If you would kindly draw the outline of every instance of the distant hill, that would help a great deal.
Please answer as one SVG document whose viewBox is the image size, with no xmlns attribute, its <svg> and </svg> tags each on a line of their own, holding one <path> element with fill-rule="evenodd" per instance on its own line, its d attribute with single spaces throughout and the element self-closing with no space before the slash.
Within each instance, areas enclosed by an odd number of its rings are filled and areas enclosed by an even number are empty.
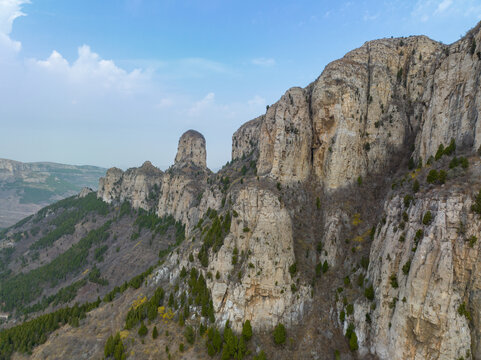
<svg viewBox="0 0 481 360">
<path fill-rule="evenodd" d="M 56 201 L 78 193 L 82 187 L 89 187 L 95 189 L 98 185 L 99 178 L 105 175 L 106 169 L 93 166 L 78 166 L 46 162 L 26 163 L 5 159 L 0 159 L 0 228 L 7 227 L 15 223 L 21 219 L 36 212 L 41 208 Z"/>
</svg>

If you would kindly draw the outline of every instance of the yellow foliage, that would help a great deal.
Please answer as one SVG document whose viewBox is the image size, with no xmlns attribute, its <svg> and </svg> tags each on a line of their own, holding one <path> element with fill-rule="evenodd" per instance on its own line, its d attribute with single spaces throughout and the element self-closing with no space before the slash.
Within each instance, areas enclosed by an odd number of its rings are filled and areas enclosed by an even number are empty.
<svg viewBox="0 0 481 360">
<path fill-rule="evenodd" d="M 87 274 L 89 271 L 88 267 L 82 274 L 83 275 Z"/>
<path fill-rule="evenodd" d="M 126 338 L 129 334 L 129 331 L 128 330 L 127 330 L 120 331 L 120 337 L 122 340 Z"/>
<path fill-rule="evenodd" d="M 136 309 L 141 305 L 147 301 L 147 300 L 146 296 L 144 296 L 140 295 L 132 304 L 132 308 L 135 309 Z"/>
<path fill-rule="evenodd" d="M 162 306 L 158 308 L 159 317 L 160 316 L 162 320 L 163 318 L 164 323 L 166 323 L 174 317 L 174 314 L 171 309 L 167 308 L 167 309 L 163 306 Z"/>
<path fill-rule="evenodd" d="M 418 169 L 414 170 L 414 171 L 410 173 L 411 178 L 414 179 L 416 178 L 419 173 L 420 173 L 421 169 Z"/>
<path fill-rule="evenodd" d="M 132 250 L 136 248 L 142 241 L 143 240 L 141 240 L 137 242 L 132 249 Z"/>
<path fill-rule="evenodd" d="M 362 223 L 362 220 L 360 219 L 360 215 L 359 213 L 355 213 L 353 218 L 352 223 L 355 227 L 356 226 Z"/>
<path fill-rule="evenodd" d="M 364 238 L 361 236 L 357 236 L 352 240 L 355 242 L 359 242 L 359 243 L 364 241 Z"/>
</svg>

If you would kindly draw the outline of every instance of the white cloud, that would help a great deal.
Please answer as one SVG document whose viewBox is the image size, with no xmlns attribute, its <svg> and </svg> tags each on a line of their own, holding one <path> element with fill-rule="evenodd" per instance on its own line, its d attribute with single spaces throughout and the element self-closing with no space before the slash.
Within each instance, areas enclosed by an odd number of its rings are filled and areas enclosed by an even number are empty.
<svg viewBox="0 0 481 360">
<path fill-rule="evenodd" d="M 0 0 L 0 59 L 5 58 L 20 51 L 21 47 L 21 43 L 17 41 L 13 40 L 9 36 L 11 32 L 13 23 L 15 19 L 21 16 L 26 16 L 21 10 L 22 5 L 30 2 L 27 0 Z"/>
<path fill-rule="evenodd" d="M 27 0 L 0 0 L 0 33 L 8 35 L 11 33 L 13 23 L 15 19 L 21 16 L 26 16 L 21 10 L 22 5 L 30 2 Z"/>
<path fill-rule="evenodd" d="M 252 107 L 261 107 L 266 105 L 266 100 L 263 98 L 257 95 L 252 98 L 253 99 L 248 100 L 248 105 Z"/>
<path fill-rule="evenodd" d="M 260 66 L 269 67 L 274 66 L 276 63 L 275 59 L 271 58 L 267 58 L 261 57 L 262 58 L 258 58 L 251 60 L 252 64 Z"/>
<path fill-rule="evenodd" d="M 443 17 L 444 18 L 456 16 L 468 18 L 473 16 L 481 20 L 481 6 L 478 0 L 418 0 L 413 8 L 411 15 L 414 19 L 424 22 L 434 19 Z"/>
<path fill-rule="evenodd" d="M 130 60 L 116 61 L 105 59 L 87 45 L 79 46 L 75 59 L 67 59 L 59 49 L 53 50 L 47 58 L 26 58 L 22 55 L 21 43 L 10 38 L 14 20 L 22 15 L 22 5 L 29 2 L 25 0 L 0 0 L 0 96 L 2 103 L 0 114 L 2 129 L 0 133 L 0 152 L 16 157 L 22 152 L 31 160 L 42 160 L 95 163 L 107 166 L 113 165 L 121 159 L 130 165 L 137 165 L 152 153 L 147 150 L 156 145 L 159 150 L 155 155 L 161 164 L 170 164 L 171 158 L 167 149 L 173 134 L 178 134 L 190 127 L 203 131 L 214 145 L 209 157 L 219 164 L 227 161 L 230 135 L 241 124 L 265 111 L 265 99 L 258 95 L 239 101 L 221 102 L 213 91 L 196 96 L 196 86 L 187 87 L 188 91 L 181 89 L 184 82 L 189 86 L 198 78 L 205 85 L 205 78 L 224 81 L 229 76 L 238 76 L 233 69 L 218 62 L 196 57 L 169 61 L 147 60 Z M 252 63 L 263 66 L 275 66 L 274 59 L 260 58 Z M 148 70 L 131 69 L 139 65 Z M 172 142 L 172 150 L 175 154 L 176 141 Z"/>
<path fill-rule="evenodd" d="M 39 69 L 48 71 L 51 73 L 59 75 L 65 78 L 68 82 L 79 84 L 89 84 L 95 86 L 99 86 L 105 89 L 114 89 L 126 92 L 132 91 L 135 87 L 139 86 L 145 75 L 137 68 L 129 73 L 123 69 L 115 65 L 114 61 L 102 59 L 97 53 L 92 52 L 89 46 L 83 45 L 78 48 L 78 58 L 71 64 L 58 52 L 54 50 L 46 60 L 42 60 L 30 59 L 29 64 Z"/>
<path fill-rule="evenodd" d="M 377 19 L 380 15 L 380 13 L 372 14 L 368 11 L 366 11 L 363 17 L 363 20 L 366 21 L 373 21 Z"/>
<path fill-rule="evenodd" d="M 197 116 L 199 115 L 207 109 L 212 108 L 215 102 L 215 93 L 211 92 L 209 92 L 204 98 L 194 103 L 192 107 L 188 110 L 188 114 L 191 116 Z"/>
<path fill-rule="evenodd" d="M 438 13 L 444 12 L 446 9 L 450 7 L 453 1 L 451 0 L 443 0 L 438 6 L 435 12 Z"/>
</svg>

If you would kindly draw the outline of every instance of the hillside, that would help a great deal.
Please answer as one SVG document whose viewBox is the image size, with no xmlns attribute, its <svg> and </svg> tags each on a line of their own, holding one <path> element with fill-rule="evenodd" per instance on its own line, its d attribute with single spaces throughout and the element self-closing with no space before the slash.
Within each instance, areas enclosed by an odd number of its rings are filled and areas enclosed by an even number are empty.
<svg viewBox="0 0 481 360">
<path fill-rule="evenodd" d="M 99 182 L 98 191 L 60 201 L 0 233 L 1 260 L 0 287 L 1 310 L 8 316 L 0 333 L 1 358 L 178 359 L 481 359 L 480 241 L 481 231 L 481 90 L 481 22 L 456 43 L 447 46 L 422 36 L 371 41 L 326 66 L 322 74 L 306 88 L 290 88 L 265 114 L 244 124 L 232 137 L 232 160 L 215 174 L 206 167 L 206 139 L 194 129 L 182 134 L 173 166 L 163 172 L 147 161 L 140 167 L 124 171 L 112 167 Z"/>
<path fill-rule="evenodd" d="M 5 228 L 14 224 L 21 219 L 34 213 L 49 204 L 77 193 L 84 187 L 97 188 L 99 178 L 105 174 L 106 169 L 93 166 L 77 166 L 43 162 L 27 163 L 4 159 L 0 159 L 0 228 Z"/>
</svg>

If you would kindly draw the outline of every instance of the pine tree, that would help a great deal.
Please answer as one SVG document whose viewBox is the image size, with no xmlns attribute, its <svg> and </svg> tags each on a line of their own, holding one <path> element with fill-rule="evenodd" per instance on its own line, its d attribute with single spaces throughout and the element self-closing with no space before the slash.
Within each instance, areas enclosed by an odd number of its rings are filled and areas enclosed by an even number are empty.
<svg viewBox="0 0 481 360">
<path fill-rule="evenodd" d="M 242 333 L 242 337 L 247 341 L 251 339 L 252 335 L 252 329 L 251 324 L 249 320 L 246 320 L 244 324 L 243 325 Z"/>
</svg>

